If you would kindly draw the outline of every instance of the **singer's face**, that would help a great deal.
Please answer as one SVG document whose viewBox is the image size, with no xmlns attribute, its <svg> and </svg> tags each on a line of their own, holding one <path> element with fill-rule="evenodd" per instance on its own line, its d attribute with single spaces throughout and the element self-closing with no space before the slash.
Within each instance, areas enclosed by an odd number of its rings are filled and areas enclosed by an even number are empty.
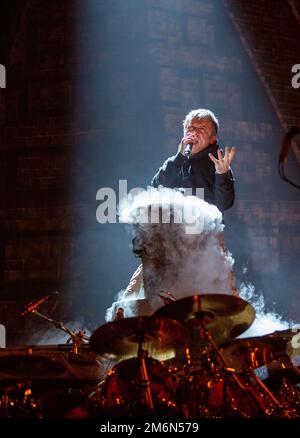
<svg viewBox="0 0 300 438">
<path fill-rule="evenodd" d="M 213 125 L 209 119 L 193 119 L 187 129 L 186 133 L 194 133 L 195 142 L 191 152 L 191 156 L 192 156 L 203 150 L 211 144 L 215 142 L 217 138 L 214 129 Z"/>
</svg>

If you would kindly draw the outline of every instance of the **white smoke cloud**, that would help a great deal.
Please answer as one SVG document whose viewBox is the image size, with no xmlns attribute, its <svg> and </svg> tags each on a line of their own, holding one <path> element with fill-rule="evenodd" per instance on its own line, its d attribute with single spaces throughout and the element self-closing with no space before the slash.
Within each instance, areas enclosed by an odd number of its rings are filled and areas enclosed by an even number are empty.
<svg viewBox="0 0 300 438">
<path fill-rule="evenodd" d="M 232 256 L 224 247 L 222 234 L 224 227 L 221 213 L 216 207 L 195 196 L 185 196 L 179 191 L 162 187 L 158 189 L 150 187 L 146 191 L 139 192 L 136 196 L 129 195 L 120 202 L 119 211 L 120 222 L 131 224 L 134 232 L 133 250 L 138 255 L 144 254 L 143 261 L 143 276 L 145 281 L 140 292 L 124 300 L 124 291 L 120 292 L 115 301 L 106 313 L 106 321 L 113 319 L 119 306 L 124 308 L 125 316 L 135 316 L 140 309 L 145 312 L 144 300 L 148 299 L 153 312 L 164 303 L 158 295 L 170 293 L 177 299 L 196 294 L 213 293 L 232 294 L 232 269 L 234 262 Z M 150 311 L 148 306 L 146 312 Z"/>
<path fill-rule="evenodd" d="M 137 315 L 140 308 L 136 303 L 138 299 L 144 301 L 145 295 L 149 299 L 154 310 L 163 305 L 160 295 L 169 292 L 177 299 L 196 294 L 217 293 L 224 294 L 232 294 L 232 275 L 234 260 L 230 252 L 223 247 L 222 233 L 224 228 L 221 212 L 213 205 L 193 196 L 184 196 L 180 191 L 163 188 L 155 189 L 149 188 L 133 196 L 129 195 L 120 202 L 119 211 L 120 221 L 132 224 L 135 236 L 134 245 L 134 250 L 138 255 L 141 250 L 146 251 L 147 256 L 144 260 L 144 275 L 146 269 L 147 285 L 144 285 L 146 292 L 142 289 L 139 293 L 124 300 L 124 290 L 119 294 L 116 300 L 106 314 L 106 320 L 111 320 L 116 313 L 117 307 L 122 306 L 125 311 L 125 317 Z M 252 305 L 256 312 L 256 318 L 251 327 L 239 337 L 261 336 L 277 331 L 289 329 L 294 323 L 286 321 L 276 312 L 266 311 L 264 297 L 260 294 L 256 294 L 254 285 L 242 283 L 239 287 L 239 295 Z M 184 218 L 194 216 L 195 223 L 200 225 L 197 229 L 199 233 L 187 233 L 189 224 Z M 163 265 L 164 269 L 158 270 L 157 265 Z M 156 265 L 151 260 L 160 261 Z M 242 273 L 248 272 L 246 266 Z"/>
<path fill-rule="evenodd" d="M 222 215 L 216 206 L 208 203 L 196 196 L 186 196 L 180 191 L 163 187 L 155 188 L 149 187 L 145 190 L 140 191 L 135 195 L 129 194 L 121 200 L 118 208 L 119 220 L 124 223 L 145 225 L 154 224 L 170 224 L 171 218 L 173 219 L 174 223 L 182 225 L 186 234 L 199 234 L 203 231 L 223 231 Z M 188 195 L 189 191 L 187 188 L 186 192 Z"/>
<path fill-rule="evenodd" d="M 261 336 L 272 333 L 275 331 L 285 330 L 290 328 L 293 324 L 292 320 L 289 322 L 284 320 L 278 313 L 272 312 L 267 312 L 265 308 L 265 303 L 263 295 L 256 293 L 254 285 L 250 284 L 241 283 L 239 290 L 240 295 L 243 299 L 251 304 L 254 308 L 256 312 L 256 317 L 253 323 L 249 329 L 239 336 L 241 338 Z"/>
<path fill-rule="evenodd" d="M 129 296 L 128 297 L 124 296 L 125 290 L 119 291 L 114 301 L 111 306 L 106 310 L 105 319 L 107 322 L 113 320 L 117 315 L 118 309 L 121 308 L 123 309 L 125 318 L 134 317 L 141 314 L 142 308 L 145 301 L 145 297 L 143 288 L 141 288 L 138 294 L 134 294 L 134 298 Z M 151 312 L 144 311 L 143 314 L 148 313 L 150 314 Z"/>
</svg>

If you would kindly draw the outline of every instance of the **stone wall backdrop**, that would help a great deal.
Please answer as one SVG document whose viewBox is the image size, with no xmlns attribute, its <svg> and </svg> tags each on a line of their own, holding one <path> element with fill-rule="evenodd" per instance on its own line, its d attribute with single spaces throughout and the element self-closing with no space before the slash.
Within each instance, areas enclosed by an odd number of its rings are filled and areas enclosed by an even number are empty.
<svg viewBox="0 0 300 438">
<path fill-rule="evenodd" d="M 264 296 L 269 309 L 273 309 L 287 319 L 300 320 L 299 258 L 300 254 L 300 192 L 280 180 L 277 171 L 279 147 L 284 132 L 291 125 L 300 125 L 300 90 L 291 87 L 291 66 L 300 62 L 300 25 L 289 0 L 256 0 L 249 2 L 234 0 L 20 0 L 3 2 L 1 13 L 0 63 L 6 66 L 7 88 L 0 90 L 0 320 L 7 326 L 9 344 L 18 344 L 36 339 L 45 342 L 42 334 L 48 327 L 45 323 L 20 315 L 25 303 L 59 290 L 59 304 L 51 297 L 44 311 L 72 326 L 92 329 L 104 323 L 105 309 L 110 305 L 118 291 L 125 287 L 138 262 L 131 253 L 130 237 L 121 223 L 100 225 L 96 220 L 97 190 L 102 187 L 118 188 L 119 180 L 126 179 L 129 187 L 146 187 L 162 162 L 175 151 L 182 136 L 182 120 L 190 109 L 201 107 L 212 109 L 220 120 L 220 145 L 236 145 L 237 153 L 232 166 L 236 181 L 236 204 L 225 215 L 227 245 L 235 257 L 238 282 L 250 282 Z M 287 169 L 289 176 L 299 183 L 299 151 L 296 143 L 290 153 Z"/>
</svg>

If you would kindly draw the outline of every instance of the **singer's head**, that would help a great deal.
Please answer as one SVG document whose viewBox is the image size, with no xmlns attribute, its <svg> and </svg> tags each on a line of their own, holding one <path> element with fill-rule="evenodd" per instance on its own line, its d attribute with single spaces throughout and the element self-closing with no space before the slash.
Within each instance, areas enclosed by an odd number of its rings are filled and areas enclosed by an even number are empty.
<svg viewBox="0 0 300 438">
<path fill-rule="evenodd" d="M 194 155 L 208 147 L 211 144 L 215 143 L 217 139 L 217 135 L 219 127 L 219 123 L 218 120 L 211 110 L 204 109 L 197 109 L 189 112 L 185 118 L 183 122 L 184 135 L 191 133 L 194 141 L 190 142 L 194 144 L 191 152 L 191 156 Z"/>
</svg>

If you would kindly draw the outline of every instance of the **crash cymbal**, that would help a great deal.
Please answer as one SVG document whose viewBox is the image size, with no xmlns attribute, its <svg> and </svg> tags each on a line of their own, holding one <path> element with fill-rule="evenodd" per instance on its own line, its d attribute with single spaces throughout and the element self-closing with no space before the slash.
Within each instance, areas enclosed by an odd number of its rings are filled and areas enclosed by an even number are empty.
<svg viewBox="0 0 300 438">
<path fill-rule="evenodd" d="M 139 342 L 141 342 L 143 350 L 147 350 L 150 356 L 156 359 L 162 360 L 166 357 L 174 357 L 176 348 L 176 345 L 183 345 L 187 340 L 188 334 L 186 328 L 178 322 L 165 318 L 155 318 L 147 316 L 142 317 L 126 318 L 107 323 L 96 330 L 92 335 L 90 339 L 90 343 L 92 350 L 109 359 L 116 360 L 122 360 L 128 358 L 137 357 Z"/>
<path fill-rule="evenodd" d="M 291 329 L 279 330 L 275 331 L 264 336 L 264 338 L 271 339 L 279 339 L 277 338 L 283 339 L 286 343 L 290 341 L 296 335 L 299 330 L 300 329 L 295 329 L 289 328 Z"/>
<path fill-rule="evenodd" d="M 210 331 L 215 342 L 219 345 L 241 334 L 249 328 L 255 319 L 255 311 L 251 304 L 248 303 L 239 297 L 222 294 L 206 294 L 202 295 L 196 295 L 180 299 L 160 308 L 155 312 L 154 316 L 161 317 L 168 317 L 183 322 L 190 327 L 199 328 L 204 325 L 206 329 Z"/>
<path fill-rule="evenodd" d="M 285 342 L 285 352 L 290 356 L 288 357 L 292 358 L 296 356 L 300 356 L 300 341 L 299 328 L 290 328 L 292 329 L 288 329 L 280 331 L 276 331 L 266 336 L 269 340 L 274 340 L 274 342 Z"/>
<path fill-rule="evenodd" d="M 65 367 L 54 359 L 49 358 L 41 356 L 31 355 L 32 354 L 24 355 L 16 354 L 14 355 L 7 355 L 0 358 L 0 373 L 5 375 L 12 376 L 17 379 L 36 379 L 51 378 L 56 377 L 61 374 L 65 371 Z"/>
<path fill-rule="evenodd" d="M 273 338 L 267 336 L 239 339 L 234 340 L 222 346 L 221 351 L 228 362 L 230 366 L 234 367 L 237 372 L 243 372 L 250 368 L 254 369 L 265 366 L 275 360 L 280 355 L 284 354 L 287 345 L 283 339 Z"/>
</svg>

